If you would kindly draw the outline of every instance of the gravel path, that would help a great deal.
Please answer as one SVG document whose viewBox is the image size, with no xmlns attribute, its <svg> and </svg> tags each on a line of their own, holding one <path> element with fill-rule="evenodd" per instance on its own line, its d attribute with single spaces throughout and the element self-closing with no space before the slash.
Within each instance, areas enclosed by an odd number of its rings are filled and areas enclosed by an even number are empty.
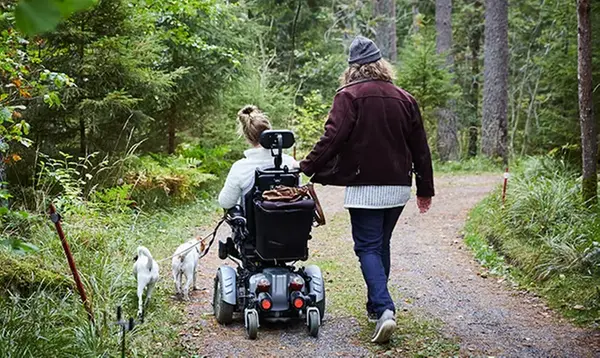
<svg viewBox="0 0 600 358">
<path fill-rule="evenodd" d="M 405 300 L 397 305 L 422 316 L 442 320 L 444 333 L 459 340 L 462 356 L 539 357 L 600 357 L 600 332 L 581 329 L 561 320 L 533 295 L 514 290 L 493 278 L 479 277 L 480 267 L 460 240 L 460 232 L 469 210 L 501 181 L 500 176 L 446 176 L 437 179 L 437 192 L 432 209 L 427 215 L 419 215 L 412 200 L 402 216 L 392 239 L 392 272 L 390 289 L 397 290 Z M 210 254 L 200 263 L 199 284 L 204 290 L 194 292 L 190 303 L 185 304 L 187 319 L 180 334 L 181 343 L 190 351 L 209 357 L 296 357 L 303 356 L 336 357 L 343 356 L 354 357 L 370 355 L 363 342 L 357 342 L 359 326 L 354 318 L 327 315 L 318 340 L 308 337 L 304 323 L 263 325 L 259 331 L 259 341 L 246 340 L 241 316 L 231 326 L 223 327 L 217 324 L 212 315 L 212 279 L 217 268 L 221 263 L 214 247 Z M 328 219 L 342 210 L 343 188 L 318 188 Z M 226 235 L 226 228 L 219 234 Z"/>
<path fill-rule="evenodd" d="M 394 267 L 391 282 L 411 304 L 404 303 L 406 308 L 440 319 L 444 324 L 446 333 L 461 339 L 461 356 L 538 357 L 600 357 L 600 333 L 577 328 L 567 322 L 562 321 L 537 298 L 530 294 L 514 290 L 497 279 L 478 275 L 482 269 L 473 259 L 471 252 L 466 249 L 459 235 L 469 210 L 499 182 L 499 177 L 479 176 L 457 177 L 444 177 L 437 181 L 437 192 L 432 209 L 426 216 L 420 216 L 413 204 L 407 207 L 395 232 L 392 251 Z"/>
</svg>

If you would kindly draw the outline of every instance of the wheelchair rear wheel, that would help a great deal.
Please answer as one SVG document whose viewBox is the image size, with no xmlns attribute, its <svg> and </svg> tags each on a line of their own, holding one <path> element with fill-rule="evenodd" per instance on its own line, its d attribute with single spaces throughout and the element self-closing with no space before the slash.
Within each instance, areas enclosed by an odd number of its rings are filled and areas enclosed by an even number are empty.
<svg viewBox="0 0 600 358">
<path fill-rule="evenodd" d="M 223 324 L 228 324 L 232 322 L 233 316 L 234 306 L 224 301 L 222 295 L 222 285 L 220 275 L 215 276 L 214 294 L 213 297 L 213 312 L 218 323 Z"/>
</svg>

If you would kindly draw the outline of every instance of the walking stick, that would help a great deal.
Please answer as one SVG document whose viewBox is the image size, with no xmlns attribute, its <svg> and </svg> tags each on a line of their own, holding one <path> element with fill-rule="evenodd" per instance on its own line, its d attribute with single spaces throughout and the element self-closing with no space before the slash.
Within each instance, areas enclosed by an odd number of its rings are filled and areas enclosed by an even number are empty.
<svg viewBox="0 0 600 358">
<path fill-rule="evenodd" d="M 92 309 L 89 300 L 88 300 L 82 283 L 78 272 L 69 246 L 62 229 L 61 222 L 61 216 L 57 213 L 54 205 L 50 203 L 50 219 L 55 225 L 58 235 L 61 240 L 62 245 L 71 271 L 73 275 L 76 285 L 78 291 L 84 306 L 88 314 L 90 322 L 94 323 L 94 317 Z"/>
</svg>

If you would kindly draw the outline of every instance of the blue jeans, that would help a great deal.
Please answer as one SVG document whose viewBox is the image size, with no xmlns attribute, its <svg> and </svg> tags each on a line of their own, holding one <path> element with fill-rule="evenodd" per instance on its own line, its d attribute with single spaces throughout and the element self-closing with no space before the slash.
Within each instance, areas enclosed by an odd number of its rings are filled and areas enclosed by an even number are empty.
<svg viewBox="0 0 600 358">
<path fill-rule="evenodd" d="M 355 252 L 359 259 L 363 276 L 367 285 L 368 292 L 367 311 L 377 313 L 378 317 L 382 315 L 384 311 L 388 309 L 395 312 L 395 307 L 387 287 L 390 271 L 390 238 L 404 207 L 397 207 L 389 209 L 349 209 L 351 220 Z"/>
</svg>

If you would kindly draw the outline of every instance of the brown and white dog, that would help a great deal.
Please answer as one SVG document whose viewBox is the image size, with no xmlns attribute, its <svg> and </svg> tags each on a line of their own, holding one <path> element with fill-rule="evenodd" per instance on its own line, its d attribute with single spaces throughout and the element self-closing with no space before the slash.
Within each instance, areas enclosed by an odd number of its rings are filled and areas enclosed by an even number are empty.
<svg viewBox="0 0 600 358">
<path fill-rule="evenodd" d="M 178 247 L 172 260 L 172 268 L 175 285 L 176 293 L 177 296 L 183 296 L 184 300 L 189 300 L 189 295 L 190 287 L 193 283 L 193 289 L 197 290 L 196 281 L 196 270 L 201 254 L 205 249 L 205 244 L 204 239 L 195 238 L 183 244 Z M 186 282 L 182 285 L 183 276 L 186 276 Z"/>
</svg>

